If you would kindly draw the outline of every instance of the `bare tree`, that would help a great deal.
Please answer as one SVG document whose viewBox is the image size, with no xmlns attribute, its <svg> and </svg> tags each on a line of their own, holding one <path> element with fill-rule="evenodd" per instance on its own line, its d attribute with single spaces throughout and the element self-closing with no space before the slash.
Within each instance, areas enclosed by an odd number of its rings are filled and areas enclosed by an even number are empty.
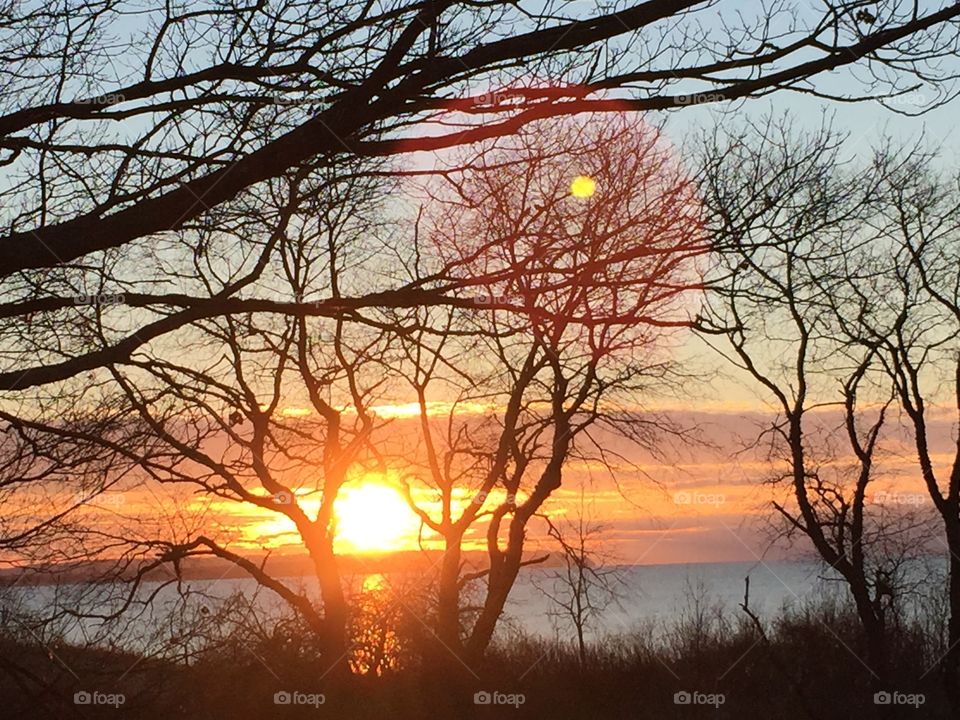
<svg viewBox="0 0 960 720">
<path fill-rule="evenodd" d="M 352 469 L 366 461 L 376 423 L 368 411 L 383 382 L 384 355 L 424 327 L 415 311 L 442 304 L 476 334 L 496 373 L 475 371 L 474 397 L 498 402 L 489 466 L 473 477 L 479 498 L 497 486 L 516 499 L 490 509 L 488 594 L 465 650 L 476 657 L 487 645 L 523 558 L 525 526 L 560 483 L 565 458 L 603 454 L 588 431 L 598 423 L 643 442 L 651 426 L 633 406 L 633 394 L 671 370 L 647 352 L 668 320 L 658 312 L 688 286 L 684 261 L 702 249 L 672 235 L 663 215 L 646 230 L 670 245 L 617 246 L 631 236 L 614 219 L 578 237 L 555 232 L 539 211 L 522 237 L 503 227 L 497 205 L 482 205 L 472 224 L 493 230 L 477 248 L 462 236 L 439 255 L 440 271 L 397 284 L 398 267 L 369 259 L 398 249 L 395 236 L 372 251 L 353 236 L 317 258 L 304 248 L 318 237 L 311 219 L 333 220 L 337 184 L 392 175 L 383 158 L 530 134 L 531 122 L 588 111 L 656 110 L 746 98 L 780 90 L 823 94 L 817 76 L 853 64 L 876 73 L 850 97 L 893 97 L 919 78 L 944 100 L 951 96 L 950 73 L 938 65 L 956 51 L 958 7 L 950 4 L 925 11 L 891 0 L 865 13 L 858 0 L 807 13 L 784 3 L 746 14 L 733 3 L 723 20 L 730 29 L 715 40 L 698 22 L 713 13 L 712 3 L 656 0 L 576 18 L 560 7 L 417 2 L 383 5 L 286 0 L 270 3 L 151 7 L 86 1 L 50 8 L 4 3 L 0 9 L 0 154 L 5 231 L 0 246 L 3 417 L 11 439 L 8 487 L 20 492 L 33 483 L 15 481 L 34 455 L 51 464 L 43 475 L 55 480 L 74 470 L 135 467 L 139 481 L 188 488 L 276 513 L 293 523 L 315 561 L 325 611 L 192 524 L 180 537 L 138 537 L 142 570 L 197 554 L 214 554 L 237 564 L 290 602 L 325 639 L 330 660 L 339 663 L 345 613 L 329 526 L 335 494 Z M 310 423 L 282 415 L 290 384 L 297 384 L 313 413 Z M 449 513 L 438 522 L 455 543 L 482 512 L 479 503 L 454 522 Z M 523 178 L 521 163 L 485 176 L 510 210 L 512 189 L 495 178 Z M 361 281 L 345 283 L 341 261 L 350 248 L 369 256 L 353 266 Z M 601 184 L 631 158 L 628 152 L 594 171 Z M 453 115 L 468 123 L 451 131 L 416 131 Z M 89 418 L 108 417 L 115 434 L 104 435 Z M 122 532 L 98 535 L 109 546 L 130 541 Z M 476 301 L 477 287 L 487 297 L 519 298 L 505 304 Z M 562 201 L 567 175 L 547 196 Z M 290 475 L 296 467 L 311 477 L 307 487 Z M 482 186 L 464 188 L 469 209 Z M 673 195 L 681 218 L 691 207 Z M 320 501 L 313 509 L 300 500 L 306 493 Z M 354 184 L 350 198 L 371 202 Z M 618 101 L 599 93 L 626 90 Z M 522 65 L 523 81 L 506 81 Z"/>
<path fill-rule="evenodd" d="M 883 269 L 880 280 L 849 272 L 850 294 L 857 297 L 859 312 L 845 312 L 844 330 L 851 342 L 877 349 L 910 433 L 920 477 L 943 527 L 943 542 L 948 552 L 948 587 L 949 609 L 948 635 L 942 665 L 946 690 L 953 708 L 960 709 L 960 478 L 960 440 L 957 435 L 960 406 L 960 354 L 957 349 L 960 326 L 960 222 L 957 215 L 960 202 L 957 177 L 935 169 L 934 155 L 918 148 L 897 149 L 885 148 L 876 161 L 882 179 L 876 213 L 868 227 L 873 249 L 872 265 Z M 952 435 L 949 440 L 934 427 L 948 417 Z M 938 461 L 937 453 L 944 452 L 948 460 Z"/>
<path fill-rule="evenodd" d="M 670 153 L 658 131 L 630 113 L 545 122 L 458 160 L 445 175 L 448 184 L 430 190 L 423 234 L 437 250 L 447 273 L 464 280 L 461 292 L 474 294 L 480 307 L 459 317 L 448 315 L 440 341 L 408 351 L 414 369 L 409 376 L 420 406 L 423 472 L 413 469 L 409 477 L 439 493 L 439 514 L 412 502 L 423 522 L 445 540 L 439 585 L 438 637 L 453 652 L 473 664 L 484 654 L 521 566 L 532 560 L 524 555 L 528 525 L 563 482 L 564 465 L 573 458 L 599 461 L 613 474 L 623 455 L 606 446 L 611 436 L 648 448 L 658 434 L 673 432 L 672 426 L 642 404 L 682 376 L 669 360 L 671 332 L 690 324 L 684 299 L 701 286 L 696 261 L 706 250 L 692 183 Z M 486 538 L 487 567 L 461 575 L 464 536 L 480 521 Z M 459 596 L 465 580 L 484 578 L 486 583 L 482 606 L 468 630 L 462 632 Z M 430 399 L 453 403 L 440 427 L 431 411 Z"/>
<path fill-rule="evenodd" d="M 208 555 L 234 564 L 295 609 L 319 639 L 325 660 L 336 675 L 347 669 L 349 612 L 334 550 L 334 503 L 342 485 L 361 471 L 376 421 L 369 409 L 383 380 L 380 371 L 392 336 L 374 321 L 365 324 L 339 305 L 342 295 L 352 290 L 359 270 L 369 259 L 374 241 L 357 242 L 357 234 L 376 231 L 375 193 L 366 177 L 342 178 L 340 186 L 300 171 L 277 183 L 273 215 L 239 218 L 233 231 L 240 235 L 260 233 L 259 253 L 238 263 L 229 253 L 218 258 L 211 247 L 206 263 L 193 266 L 194 279 L 216 296 L 215 282 L 231 288 L 257 287 L 279 299 L 270 301 L 308 309 L 299 315 L 280 312 L 271 317 L 232 313 L 193 323 L 170 336 L 176 344 L 193 348 L 188 355 L 165 346 L 107 368 L 111 382 L 101 383 L 110 426 L 145 437 L 138 445 L 92 427 L 54 422 L 42 408 L 29 419 L 4 413 L 10 425 L 59 443 L 71 439 L 94 457 L 103 454 L 110 483 L 131 464 L 143 484 L 171 488 L 170 493 L 199 492 L 205 508 L 222 501 L 240 502 L 285 519 L 307 549 L 320 589 L 321 603 L 272 575 L 270 569 L 233 546 L 244 538 L 202 522 L 172 523 L 170 527 L 98 527 L 97 534 L 109 535 L 114 546 L 129 548 L 129 567 L 121 577 L 131 581 L 124 603 L 100 614 L 106 619 L 117 617 L 138 601 L 141 587 L 159 568 L 172 563 L 178 579 L 185 559 Z M 313 302 L 313 295 L 326 293 L 326 302 Z M 61 473 L 73 467 L 64 461 Z"/>
<path fill-rule="evenodd" d="M 877 283 L 886 269 L 873 262 L 870 251 L 874 238 L 861 232 L 873 214 L 882 183 L 874 167 L 845 167 L 838 157 L 842 139 L 825 129 L 805 136 L 793 135 L 788 124 L 770 122 L 756 133 L 735 134 L 725 143 L 712 143 L 704 185 L 718 255 L 701 322 L 708 343 L 718 333 L 725 342 L 712 344 L 772 399 L 777 416 L 762 433 L 777 471 L 771 482 L 790 488 L 786 498 L 774 501 L 774 508 L 787 525 L 787 533 L 803 533 L 819 556 L 846 581 L 866 637 L 868 666 L 878 687 L 889 682 L 887 637 L 896 599 L 904 587 L 904 558 L 922 553 L 923 518 L 885 515 L 871 501 L 881 441 L 896 389 L 885 371 L 880 341 L 856 342 L 846 333 L 846 321 L 871 314 L 870 300 L 850 291 L 850 282 Z"/>
<path fill-rule="evenodd" d="M 537 583 L 539 590 L 555 604 L 554 617 L 562 624 L 571 627 L 575 635 L 580 666 L 585 667 L 587 660 L 586 633 L 611 605 L 618 604 L 623 594 L 623 568 L 618 565 L 616 556 L 605 547 L 607 526 L 591 519 L 589 505 L 583 487 L 576 515 L 571 519 L 562 516 L 555 523 L 549 516 L 545 516 L 550 536 L 559 545 L 561 569 L 546 574 L 545 578 Z"/>
<path fill-rule="evenodd" d="M 666 109 L 745 98 L 776 90 L 823 93 L 813 82 L 820 74 L 855 64 L 876 71 L 877 80 L 859 85 L 854 97 L 891 97 L 910 88 L 911 77 L 929 83 L 935 103 L 951 97 L 950 75 L 935 66 L 955 50 L 957 8 L 950 5 L 921 14 L 892 1 L 866 13 L 854 2 L 807 14 L 782 4 L 749 15 L 732 6 L 724 18 L 734 42 L 705 35 L 699 21 L 715 12 L 710 3 L 657 1 L 597 12 L 589 22 L 554 7 L 520 8 L 509 2 L 477 7 L 418 1 L 374 10 L 363 3 L 311 3 L 289 0 L 268 6 L 229 4 L 187 10 L 82 2 L 63 8 L 36 8 L 9 3 L 0 8 L 0 41 L 5 61 L 0 74 L 0 143 L 6 235 L 0 242 L 0 267 L 6 300 L 0 306 L 0 387 L 12 392 L 2 407 L 10 427 L 39 429 L 84 394 L 115 382 L 107 367 L 149 362 L 162 349 L 176 352 L 200 324 L 229 315 L 245 326 L 262 316 L 354 318 L 365 310 L 439 303 L 463 307 L 477 304 L 431 277 L 405 287 L 365 288 L 358 294 L 310 299 L 258 295 L 278 241 L 270 232 L 282 225 L 269 198 L 290 174 L 317 168 L 327 174 L 388 174 L 389 169 L 360 161 L 508 136 L 532 121 L 586 110 Z M 410 131 L 416 125 L 449 117 L 456 112 L 469 126 L 433 135 Z M 597 93 L 628 88 L 630 96 L 613 101 Z M 525 65 L 525 80 L 506 80 L 516 66 Z M 62 427 L 51 436 L 62 442 L 70 433 Z"/>
<path fill-rule="evenodd" d="M 344 162 L 461 145 L 510 134 L 535 119 L 589 110 L 661 110 L 743 99 L 779 90 L 830 95 L 816 80 L 823 74 L 851 65 L 865 70 L 868 78 L 842 99 L 890 98 L 924 84 L 933 105 L 952 97 L 951 69 L 941 63 L 955 55 L 960 7 L 943 3 L 921 13 L 912 3 L 890 0 L 865 8 L 860 1 L 830 3 L 816 12 L 781 1 L 746 13 L 740 4 L 687 0 L 653 0 L 580 17 L 552 4 L 530 8 L 499 0 L 481 7 L 450 2 L 402 2 L 375 9 L 364 3 L 284 1 L 266 6 L 230 2 L 185 10 L 175 5 L 146 9 L 124 3 L 77 2 L 66 8 L 35 8 L 7 2 L 0 13 L 0 34 L 5 62 L 0 79 L 0 150 L 7 180 L 2 189 L 6 233 L 0 241 L 0 277 L 4 278 L 3 336 L 25 352 L 9 357 L 0 372 L 1 388 L 15 391 L 75 377 L 94 368 L 124 361 L 154 339 L 196 319 L 242 310 L 226 296 L 194 295 L 178 287 L 152 288 L 165 262 L 150 251 L 175 239 L 203 261 L 205 234 L 237 209 L 254 207 L 273 181 L 299 166 L 340 167 Z M 73 297 L 119 293 L 113 272 L 119 256 L 137 265 L 147 287 L 127 287 L 128 322 L 95 346 L 56 346 L 47 336 L 79 316 Z M 410 126 L 448 119 L 454 110 L 468 126 L 436 134 L 411 132 Z M 629 91 L 615 101 L 596 94 L 613 88 Z M 709 23 L 721 24 L 725 31 L 714 36 Z M 263 308 L 253 297 L 244 309 Z"/>
</svg>

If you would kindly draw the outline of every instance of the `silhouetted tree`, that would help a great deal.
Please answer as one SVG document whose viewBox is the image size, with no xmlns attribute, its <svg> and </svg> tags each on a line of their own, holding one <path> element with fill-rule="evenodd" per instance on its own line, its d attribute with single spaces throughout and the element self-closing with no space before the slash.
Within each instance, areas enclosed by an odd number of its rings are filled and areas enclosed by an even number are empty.
<svg viewBox="0 0 960 720">
<path fill-rule="evenodd" d="M 50 418 L 43 408 L 34 409 L 29 420 L 10 414 L 3 416 L 12 425 L 56 442 L 69 441 L 108 463 L 103 472 L 112 484 L 132 465 L 139 483 L 183 498 L 184 490 L 199 494 L 201 510 L 180 522 L 125 525 L 118 517 L 96 531 L 111 534 L 115 546 L 130 554 L 119 579 L 130 580 L 124 603 L 95 615 L 113 619 L 139 600 L 140 586 L 161 568 L 172 564 L 178 579 L 185 559 L 207 555 L 233 563 L 296 610 L 319 639 L 325 661 L 337 672 L 347 669 L 349 612 L 334 550 L 334 503 L 342 485 L 361 469 L 376 421 L 368 409 L 382 381 L 381 371 L 392 336 L 372 320 L 365 324 L 341 301 L 358 280 L 355 274 L 376 245 L 376 188 L 363 176 L 328 183 L 303 171 L 279 181 L 261 216 L 246 216 L 219 232 L 243 237 L 259 251 L 246 259 L 208 249 L 207 262 L 183 269 L 181 276 L 206 286 L 215 299 L 249 287 L 271 296 L 264 308 L 280 307 L 278 314 L 235 313 L 199 320 L 167 337 L 175 346 L 159 344 L 107 369 L 111 381 L 98 384 L 106 417 L 88 428 Z M 307 550 L 320 590 L 322 604 L 272 574 L 270 569 L 235 546 L 245 538 L 204 519 L 225 501 L 242 503 L 285 519 Z M 114 436 L 121 433 L 145 438 L 136 444 Z M 96 410 L 80 404 L 79 417 Z M 73 453 L 71 462 L 80 467 L 83 457 Z M 95 319 L 100 320 L 101 307 L 94 303 Z M 64 462 L 60 474 L 75 466 Z M 104 424 L 116 432 L 97 431 Z"/>
<path fill-rule="evenodd" d="M 224 292 L 215 297 L 164 276 L 167 253 L 181 252 L 204 263 L 211 230 L 239 211 L 255 208 L 274 180 L 303 165 L 330 170 L 359 160 L 455 146 L 510 135 L 532 120 L 585 110 L 661 110 L 741 99 L 780 90 L 829 96 L 818 77 L 852 65 L 871 74 L 843 98 L 896 96 L 922 83 L 932 106 L 952 96 L 950 70 L 940 66 L 957 52 L 959 7 L 943 3 L 922 12 L 900 0 L 877 3 L 866 17 L 859 0 L 806 10 L 780 3 L 745 12 L 740 4 L 686 0 L 652 0 L 582 16 L 552 5 L 524 7 L 500 0 L 479 7 L 451 2 L 398 2 L 375 8 L 358 1 L 203 4 L 189 9 L 82 0 L 61 8 L 6 3 L 0 11 L 0 157 L 7 179 L 1 191 L 5 230 L 0 242 L 0 278 L 4 279 L 0 339 L 25 351 L 7 356 L 0 372 L 0 389 L 23 389 L 67 379 L 111 363 L 122 363 L 157 337 L 202 318 L 262 308 L 253 297 L 241 308 Z M 123 321 L 96 344 L 64 343 L 64 325 L 82 322 L 86 312 L 73 298 L 125 294 Z M 442 127 L 453 109 L 466 124 L 451 131 L 419 132 L 410 127 Z M 618 87 L 630 91 L 614 102 L 595 93 Z M 121 279 L 121 261 L 138 271 Z M 256 251 L 240 240 L 237 253 Z"/>
<path fill-rule="evenodd" d="M 584 667 L 587 662 L 587 650 L 586 633 L 609 607 L 621 599 L 624 589 L 623 568 L 618 565 L 616 556 L 604 547 L 607 540 L 604 536 L 609 527 L 590 518 L 590 505 L 585 498 L 585 490 L 581 489 L 580 502 L 572 519 L 562 516 L 555 521 L 545 515 L 550 537 L 559 545 L 560 570 L 546 573 L 546 577 L 536 585 L 554 604 L 553 616 L 561 626 L 573 627 L 580 666 Z"/>
<path fill-rule="evenodd" d="M 888 682 L 888 634 L 898 596 L 905 586 L 904 559 L 921 554 L 926 531 L 922 516 L 885 513 L 871 498 L 881 438 L 896 391 L 885 370 L 880 339 L 859 343 L 846 334 L 847 323 L 872 314 L 871 300 L 851 289 L 851 281 L 880 284 L 888 269 L 872 261 L 876 237 L 864 230 L 875 217 L 883 176 L 872 165 L 845 167 L 839 158 L 843 139 L 826 129 L 806 135 L 792 134 L 788 124 L 770 121 L 756 132 L 731 133 L 724 141 L 717 134 L 710 140 L 703 190 L 718 262 L 711 275 L 700 325 L 706 339 L 772 400 L 777 415 L 762 433 L 778 472 L 771 483 L 789 488 L 787 496 L 774 502 L 774 508 L 787 524 L 787 534 L 803 533 L 824 562 L 840 575 L 849 588 L 867 641 L 866 663 L 879 687 Z"/>
<path fill-rule="evenodd" d="M 921 148 L 883 149 L 875 160 L 880 180 L 874 214 L 864 234 L 871 254 L 864 266 L 873 269 L 869 274 L 852 264 L 846 271 L 848 306 L 837 305 L 836 312 L 843 320 L 843 330 L 849 342 L 875 350 L 894 392 L 911 437 L 920 478 L 944 529 L 941 541 L 947 550 L 949 614 L 946 648 L 941 659 L 946 690 L 955 711 L 960 711 L 960 441 L 957 436 L 960 408 L 960 223 L 960 194 L 957 176 L 936 167 L 934 154 Z M 952 438 L 941 437 L 934 425 L 949 418 Z M 937 458 L 939 452 L 946 453 L 944 461 Z"/>
<path fill-rule="evenodd" d="M 521 566 L 530 561 L 524 553 L 528 525 L 562 484 L 565 464 L 574 459 L 596 461 L 611 469 L 623 456 L 605 445 L 614 436 L 633 446 L 651 447 L 656 436 L 676 431 L 662 416 L 644 409 L 644 402 L 673 385 L 682 375 L 669 358 L 671 332 L 689 325 L 686 297 L 701 288 L 697 261 L 707 250 L 694 189 L 657 128 L 647 126 L 638 115 L 627 113 L 541 122 L 453 161 L 442 184 L 428 185 L 421 234 L 439 256 L 444 273 L 463 281 L 457 293 L 471 293 L 478 308 L 447 315 L 436 343 L 417 341 L 407 352 L 414 369 L 407 374 L 419 401 L 424 469 L 410 474 L 439 494 L 440 511 L 435 515 L 411 501 L 423 522 L 445 540 L 439 581 L 438 638 L 453 652 L 473 664 L 485 653 Z M 463 538 L 480 520 L 486 537 L 488 567 L 464 576 L 461 571 Z M 470 627 L 463 632 L 459 596 L 465 580 L 485 579 L 483 603 Z M 442 424 L 432 415 L 431 400 L 452 402 Z"/>
</svg>

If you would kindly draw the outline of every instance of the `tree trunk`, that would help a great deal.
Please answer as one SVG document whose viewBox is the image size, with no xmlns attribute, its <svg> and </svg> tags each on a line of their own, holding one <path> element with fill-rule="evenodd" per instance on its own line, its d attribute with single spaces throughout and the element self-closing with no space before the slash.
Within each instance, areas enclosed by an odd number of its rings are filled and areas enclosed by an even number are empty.
<svg viewBox="0 0 960 720">
<path fill-rule="evenodd" d="M 864 580 L 860 578 L 853 580 L 847 579 L 850 586 L 861 626 L 864 632 L 867 649 L 866 664 L 874 675 L 871 684 L 874 692 L 887 689 L 888 677 L 886 642 L 886 630 L 884 621 L 879 609 L 870 598 L 869 590 Z"/>
<path fill-rule="evenodd" d="M 321 647 L 328 669 L 328 674 L 332 676 L 341 676 L 349 673 L 349 663 L 347 637 L 348 609 L 344 594 L 336 558 L 333 547 L 333 535 L 318 531 L 307 545 L 314 564 L 315 572 L 319 585 L 324 607 L 324 632 L 320 639 Z"/>
<path fill-rule="evenodd" d="M 483 657 L 490 643 L 500 617 L 521 565 L 526 522 L 527 516 L 515 515 L 510 525 L 509 539 L 506 551 L 498 557 L 492 558 L 486 595 L 483 606 L 466 646 L 466 655 L 472 663 L 478 663 Z"/>
<path fill-rule="evenodd" d="M 505 560 L 503 566 L 495 573 L 491 571 L 489 578 L 488 591 L 480 614 L 474 626 L 473 631 L 466 645 L 466 656 L 471 665 L 478 664 L 482 659 L 490 643 L 510 591 L 511 590 L 519 568 L 519 562 L 515 563 Z"/>
<path fill-rule="evenodd" d="M 444 644 L 449 650 L 458 656 L 462 654 L 462 645 L 460 637 L 460 602 L 459 579 L 461 552 L 461 539 L 457 537 L 448 537 L 446 543 L 440 573 L 438 595 L 437 635 L 440 642 Z"/>
<path fill-rule="evenodd" d="M 586 647 L 584 633 L 584 623 L 582 618 L 578 618 L 576 621 L 576 629 L 578 644 L 579 667 L 582 669 L 586 666 Z"/>
<path fill-rule="evenodd" d="M 949 518 L 945 516 L 947 541 L 949 552 L 949 591 L 948 648 L 942 664 L 944 688 L 953 716 L 960 717 L 960 520 L 954 512 Z"/>
</svg>

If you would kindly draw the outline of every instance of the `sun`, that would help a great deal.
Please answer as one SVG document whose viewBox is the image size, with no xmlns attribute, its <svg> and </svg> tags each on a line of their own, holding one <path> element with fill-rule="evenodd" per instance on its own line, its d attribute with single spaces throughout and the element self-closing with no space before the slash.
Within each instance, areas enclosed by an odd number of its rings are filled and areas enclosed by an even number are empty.
<svg viewBox="0 0 960 720">
<path fill-rule="evenodd" d="M 596 191 L 596 182 L 592 177 L 584 175 L 578 175 L 572 181 L 570 187 L 570 191 L 573 196 L 577 198 L 588 198 L 593 196 Z"/>
<path fill-rule="evenodd" d="M 336 501 L 334 513 L 336 521 L 335 537 L 339 551 L 354 552 L 381 552 L 406 549 L 413 546 L 419 527 L 419 521 L 398 491 L 391 487 L 375 482 L 364 482 L 356 486 L 348 485 L 343 487 Z"/>
</svg>

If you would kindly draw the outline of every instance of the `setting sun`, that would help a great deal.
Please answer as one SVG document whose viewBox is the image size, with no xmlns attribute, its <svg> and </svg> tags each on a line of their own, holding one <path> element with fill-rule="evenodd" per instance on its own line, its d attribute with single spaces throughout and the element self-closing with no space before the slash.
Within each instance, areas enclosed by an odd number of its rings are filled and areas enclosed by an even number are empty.
<svg viewBox="0 0 960 720">
<path fill-rule="evenodd" d="M 395 489 L 375 482 L 367 482 L 356 486 L 344 486 L 336 504 L 336 537 L 343 550 L 355 552 L 372 552 L 396 550 L 409 545 L 419 529 L 419 520 L 411 511 L 405 501 Z"/>
</svg>

